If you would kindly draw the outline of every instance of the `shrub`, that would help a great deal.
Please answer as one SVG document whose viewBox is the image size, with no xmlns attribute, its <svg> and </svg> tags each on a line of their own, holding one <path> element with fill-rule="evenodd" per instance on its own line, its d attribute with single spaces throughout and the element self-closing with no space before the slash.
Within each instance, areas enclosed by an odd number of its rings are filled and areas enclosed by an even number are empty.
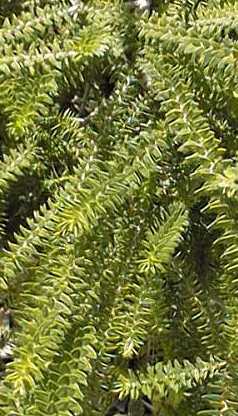
<svg viewBox="0 0 238 416">
<path fill-rule="evenodd" d="M 0 49 L 0 133 L 1 137 L 0 204 L 1 271 L 0 285 L 2 337 L 0 401 L 0 415 L 37 416 L 108 415 L 121 411 L 131 415 L 182 416 L 236 415 L 238 410 L 237 343 L 238 200 L 237 133 L 238 86 L 237 2 L 188 0 L 143 2 L 125 2 L 117 0 L 61 1 L 9 1 L 1 6 Z"/>
</svg>

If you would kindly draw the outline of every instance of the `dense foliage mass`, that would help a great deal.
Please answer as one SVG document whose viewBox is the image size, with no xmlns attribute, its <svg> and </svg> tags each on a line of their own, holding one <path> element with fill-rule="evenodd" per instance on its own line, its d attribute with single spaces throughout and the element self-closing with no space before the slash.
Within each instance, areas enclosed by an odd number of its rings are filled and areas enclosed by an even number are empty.
<svg viewBox="0 0 238 416">
<path fill-rule="evenodd" d="M 106 416 L 123 413 L 133 416 L 234 416 L 238 414 L 238 278 L 238 121 L 238 3 L 219 0 L 160 0 L 152 2 L 109 0 L 68 1 L 60 0 L 11 0 L 0 2 L 0 219 L 1 254 L 0 297 L 1 348 L 0 355 L 0 416 Z"/>
</svg>

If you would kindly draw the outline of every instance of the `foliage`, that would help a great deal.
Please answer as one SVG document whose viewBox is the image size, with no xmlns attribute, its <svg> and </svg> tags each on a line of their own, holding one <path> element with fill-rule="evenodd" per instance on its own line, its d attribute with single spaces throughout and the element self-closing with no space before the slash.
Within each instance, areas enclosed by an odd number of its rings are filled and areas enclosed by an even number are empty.
<svg viewBox="0 0 238 416">
<path fill-rule="evenodd" d="M 238 414 L 237 272 L 238 268 L 238 177 L 237 112 L 238 6 L 236 1 L 210 0 L 161 0 L 148 2 L 113 0 L 14 0 L 0 3 L 0 166 L 0 245 L 1 354 L 0 416 L 74 416 L 78 415 L 97 416 L 117 414 L 167 416 L 234 416 Z"/>
</svg>

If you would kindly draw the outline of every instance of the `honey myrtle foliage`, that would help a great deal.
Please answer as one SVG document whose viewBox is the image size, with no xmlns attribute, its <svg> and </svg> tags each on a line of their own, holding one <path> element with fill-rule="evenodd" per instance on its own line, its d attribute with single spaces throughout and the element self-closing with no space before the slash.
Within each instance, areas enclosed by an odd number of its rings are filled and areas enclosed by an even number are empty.
<svg viewBox="0 0 238 416">
<path fill-rule="evenodd" d="M 238 144 L 237 140 L 238 86 L 238 3 L 219 0 L 161 0 L 155 1 L 85 0 L 11 0 L 0 2 L 0 245 L 1 355 L 0 416 L 102 416 L 123 413 L 133 416 L 238 416 L 238 297 Z"/>
</svg>

